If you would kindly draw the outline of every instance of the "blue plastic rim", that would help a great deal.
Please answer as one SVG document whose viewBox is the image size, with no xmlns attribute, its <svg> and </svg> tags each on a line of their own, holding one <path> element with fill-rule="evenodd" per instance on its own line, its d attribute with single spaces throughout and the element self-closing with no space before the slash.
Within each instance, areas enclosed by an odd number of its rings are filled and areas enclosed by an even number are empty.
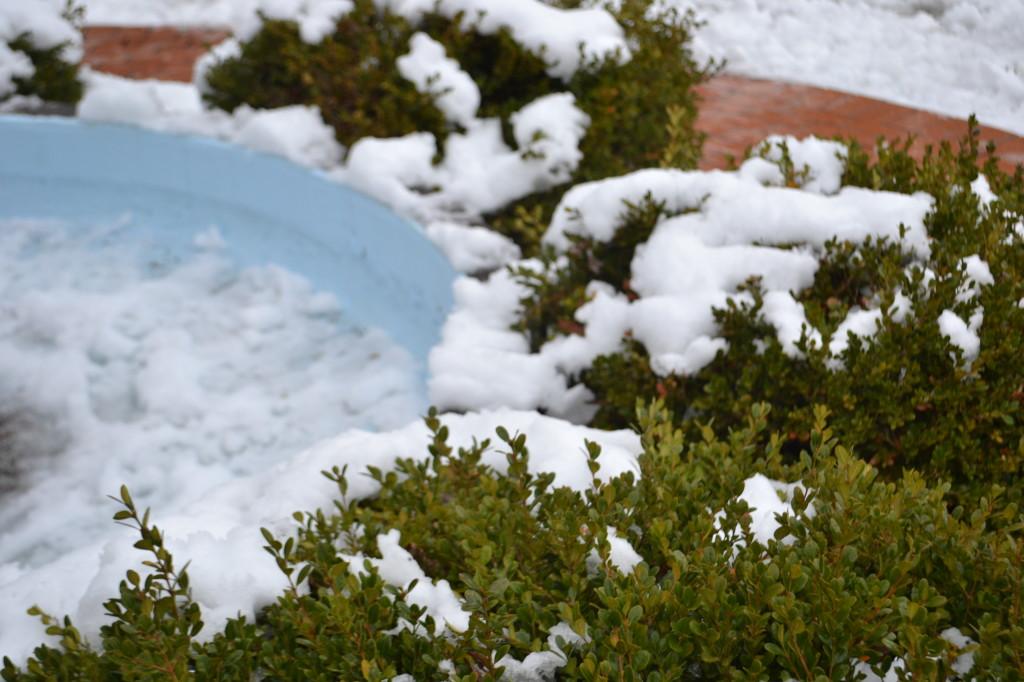
<svg viewBox="0 0 1024 682">
<path fill-rule="evenodd" d="M 210 139 L 153 132 L 124 125 L 99 124 L 65 118 L 0 115 L 0 218 L 53 218 L 74 223 L 103 224 L 130 215 L 132 224 L 156 234 L 161 246 L 182 254 L 190 250 L 195 235 L 215 224 L 228 243 L 230 257 L 241 266 L 275 263 L 308 278 L 318 289 L 335 293 L 350 320 L 382 329 L 419 359 L 422 369 L 452 304 L 453 268 L 419 228 L 375 200 L 284 159 Z"/>
</svg>

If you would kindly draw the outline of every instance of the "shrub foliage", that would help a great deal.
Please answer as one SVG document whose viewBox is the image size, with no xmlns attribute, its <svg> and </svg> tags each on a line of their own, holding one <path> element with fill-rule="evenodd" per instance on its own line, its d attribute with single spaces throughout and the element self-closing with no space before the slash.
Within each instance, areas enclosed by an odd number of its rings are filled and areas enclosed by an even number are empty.
<svg viewBox="0 0 1024 682">
<path fill-rule="evenodd" d="M 60 644 L 41 646 L 23 669 L 6 660 L 2 675 L 8 681 L 57 679 L 159 679 L 386 680 L 404 672 L 418 680 L 499 679 L 507 655 L 518 660 L 546 648 L 551 631 L 576 635 L 560 642 L 558 680 L 856 679 L 855 663 L 883 674 L 892 667 L 904 679 L 941 679 L 963 674 L 964 655 L 973 654 L 972 678 L 1024 679 L 1024 615 L 1021 611 L 1023 515 L 997 485 L 971 510 L 952 505 L 947 484 L 929 485 L 912 470 L 891 482 L 836 442 L 824 408 L 816 409 L 808 446 L 792 463 L 782 454 L 783 439 L 766 431 L 772 413 L 766 405 L 753 405 L 743 424 L 721 439 L 706 426 L 698 439 L 688 441 L 660 402 L 638 412 L 644 439 L 636 476 L 631 472 L 579 492 L 553 485 L 553 475 L 530 472 L 526 437 L 496 430 L 507 464 L 501 473 L 480 461 L 489 440 L 456 452 L 447 443 L 447 430 L 433 414 L 427 418 L 434 435 L 427 458 L 402 460 L 394 472 L 371 471 L 381 490 L 370 500 L 347 499 L 346 471 L 325 472 L 339 487 L 335 509 L 297 515 L 298 533 L 282 541 L 265 531 L 266 547 L 292 585 L 252 623 L 234 619 L 207 644 L 193 639 L 202 616 L 189 594 L 186 568 L 176 569 L 159 533 L 122 490 L 117 517 L 139 529 L 138 547 L 152 556 L 147 577 L 130 572 L 106 608 L 114 620 L 101 631 L 102 651 L 88 646 L 71 623 L 42 616 Z M 435 632 L 434 622 L 409 600 L 407 586 L 387 585 L 369 562 L 354 572 L 350 557 L 357 551 L 374 557 L 376 536 L 393 528 L 431 580 L 448 579 L 470 617 L 465 632 Z M 803 482 L 773 537 L 763 544 L 752 535 L 750 509 L 736 498 L 754 472 Z M 629 540 L 644 561 L 623 572 L 611 562 L 610 529 Z M 953 626 L 975 642 L 960 650 L 941 635 Z M 600 471 L 600 447 L 586 443 L 592 473 Z"/>
<path fill-rule="evenodd" d="M 207 102 L 230 111 L 244 103 L 254 107 L 275 107 L 293 104 L 317 104 L 325 121 L 333 127 L 339 141 L 347 147 L 364 136 L 391 137 L 418 131 L 433 132 L 442 150 L 447 134 L 455 129 L 434 105 L 432 96 L 420 93 L 397 72 L 396 59 L 409 51 L 409 37 L 420 30 L 441 43 L 478 84 L 482 98 L 479 116 L 501 118 L 507 143 L 515 149 L 509 116 L 538 97 L 555 92 L 570 91 L 591 122 L 581 146 L 584 157 L 571 182 L 603 178 L 658 164 L 670 140 L 674 162 L 693 168 L 699 158 L 702 138 L 693 128 L 697 101 L 692 89 L 708 73 L 694 62 L 687 45 L 693 22 L 692 15 L 668 12 L 658 18 L 649 16 L 649 0 L 624 0 L 614 12 L 632 47 L 632 58 L 621 63 L 615 55 L 586 64 L 566 83 L 547 75 L 545 54 L 536 54 L 520 46 L 506 29 L 487 35 L 474 29 L 474 17 L 427 13 L 416 25 L 368 0 L 355 0 L 353 10 L 339 19 L 334 33 L 315 45 L 304 43 L 294 22 L 265 19 L 260 32 L 242 46 L 241 55 L 221 61 L 207 73 Z M 525 227 L 521 212 L 538 211 L 547 219 L 565 187 L 536 194 L 487 218 L 493 227 L 509 234 L 532 252 L 538 236 Z M 581 3 L 565 0 L 553 4 L 571 8 Z"/>
<path fill-rule="evenodd" d="M 78 64 L 68 62 L 65 58 L 66 43 L 47 48 L 38 47 L 33 40 L 31 33 L 26 32 L 19 35 L 7 43 L 8 49 L 26 54 L 34 68 L 34 73 L 29 77 L 15 76 L 14 81 L 16 95 L 35 96 L 47 102 L 74 104 L 80 100 L 84 91 L 83 83 L 78 79 Z M 80 23 L 83 9 L 75 6 L 73 0 L 67 0 L 64 17 L 76 25 Z"/>
<path fill-rule="evenodd" d="M 840 438 L 887 477 L 898 477 L 906 467 L 951 480 L 956 494 L 981 494 L 974 484 L 995 482 L 1012 487 L 1016 499 L 1024 456 L 1024 375 L 1016 358 L 1024 347 L 1024 312 L 1019 303 L 1024 296 L 1024 235 L 1016 225 L 1024 219 L 1024 173 L 1006 174 L 990 151 L 984 162 L 974 122 L 957 150 L 947 143 L 916 160 L 909 155 L 909 144 L 878 144 L 875 160 L 855 142 L 850 144 L 843 184 L 908 193 L 926 191 L 936 200 L 924 223 L 932 241 L 929 261 L 909 268 L 913 259 L 897 243 L 872 238 L 860 243 L 834 241 L 826 245 L 812 286 L 796 295 L 810 323 L 828 340 L 853 308 L 880 308 L 883 312 L 877 334 L 869 340 L 850 335 L 848 348 L 840 358 L 845 368 L 836 372 L 827 349 L 802 343 L 803 359 L 787 356 L 770 325 L 761 317 L 761 291 L 756 280 L 746 284 L 754 303 L 731 303 L 715 313 L 728 349 L 695 375 L 659 377 L 651 369 L 643 346 L 626 337 L 620 352 L 602 356 L 576 378 L 594 392 L 599 409 L 592 423 L 606 428 L 632 425 L 635 400 L 660 396 L 679 414 L 697 417 L 680 423 L 692 433 L 699 432 L 698 422 L 712 422 L 720 434 L 738 425 L 753 403 L 766 402 L 773 406 L 769 426 L 787 436 L 786 452 L 792 455 L 807 444 L 815 405 L 826 405 L 834 415 L 833 425 Z M 541 268 L 517 272 L 528 289 L 517 328 L 527 334 L 534 349 L 555 336 L 582 331 L 572 316 L 586 299 L 587 282 L 601 279 L 629 296 L 629 267 L 638 244 L 646 241 L 664 208 L 649 200 L 641 206 L 625 206 L 614 238 L 602 244 L 578 238 L 564 258 L 548 254 Z M 972 363 L 938 331 L 937 320 L 946 308 L 967 319 L 977 304 L 984 308 L 980 354 Z M 962 259 L 976 254 L 989 265 L 996 283 L 981 288 L 976 300 L 957 300 L 967 282 Z M 998 199 L 986 207 L 971 189 L 980 165 Z M 899 323 L 889 311 L 898 291 L 910 298 L 913 316 Z M 789 169 L 790 182 L 799 183 L 799 170 Z"/>
</svg>

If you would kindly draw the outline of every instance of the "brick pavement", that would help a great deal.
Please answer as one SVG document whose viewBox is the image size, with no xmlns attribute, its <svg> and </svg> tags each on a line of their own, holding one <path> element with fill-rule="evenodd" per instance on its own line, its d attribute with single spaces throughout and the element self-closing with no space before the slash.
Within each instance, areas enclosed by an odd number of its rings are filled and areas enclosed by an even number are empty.
<svg viewBox="0 0 1024 682">
<path fill-rule="evenodd" d="M 854 137 L 870 149 L 878 137 L 895 138 L 914 134 L 917 138 L 914 150 L 920 154 L 925 145 L 961 138 L 967 128 L 964 121 L 864 97 L 808 86 L 720 74 L 699 88 L 702 101 L 697 127 L 708 134 L 702 166 L 706 168 L 724 168 L 728 155 L 741 159 L 746 148 L 758 143 L 770 134 L 780 134 Z M 191 81 L 194 61 L 211 46 L 227 37 L 228 32 L 218 28 L 128 27 L 92 26 L 85 29 L 85 62 L 98 70 L 129 77 Z M 1024 138 L 1001 130 L 982 127 L 982 139 L 995 141 L 1006 170 L 1024 162 Z"/>
</svg>

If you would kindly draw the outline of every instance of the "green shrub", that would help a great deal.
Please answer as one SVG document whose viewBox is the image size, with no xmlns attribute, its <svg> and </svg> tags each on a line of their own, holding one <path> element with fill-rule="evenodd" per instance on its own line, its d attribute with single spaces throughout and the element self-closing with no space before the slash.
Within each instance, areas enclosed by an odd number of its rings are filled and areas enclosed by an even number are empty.
<svg viewBox="0 0 1024 682">
<path fill-rule="evenodd" d="M 25 32 L 19 35 L 7 43 L 9 49 L 23 53 L 31 60 L 35 72 L 29 77 L 14 77 L 15 95 L 40 97 L 43 101 L 71 104 L 77 103 L 83 95 L 84 87 L 78 76 L 78 64 L 66 61 L 65 54 L 68 44 L 62 44 L 47 48 L 41 48 L 36 46 L 30 33 Z M 72 0 L 68 0 L 64 12 L 65 18 L 78 26 L 82 16 L 82 9 L 74 5 Z"/>
<path fill-rule="evenodd" d="M 424 130 L 435 135 L 443 152 L 444 139 L 454 128 L 433 104 L 432 97 L 420 93 L 397 72 L 396 58 L 408 52 L 410 35 L 419 30 L 431 35 L 473 78 L 481 90 L 480 117 L 500 117 L 508 145 L 515 147 L 509 116 L 538 97 L 555 92 L 569 91 L 592 121 L 580 146 L 584 156 L 571 182 L 575 183 L 613 176 L 658 163 L 672 142 L 667 162 L 694 168 L 699 158 L 702 136 L 693 129 L 697 103 L 692 88 L 708 74 L 694 62 L 687 45 L 693 24 L 692 15 L 669 12 L 659 19 L 648 18 L 650 0 L 625 0 L 614 14 L 625 31 L 634 55 L 623 64 L 614 56 L 587 64 L 566 83 L 547 75 L 545 58 L 520 46 L 506 29 L 486 36 L 461 15 L 451 18 L 428 12 L 416 26 L 389 11 L 380 11 L 372 0 L 356 0 L 352 11 L 338 20 L 336 31 L 314 46 L 303 42 L 294 22 L 265 20 L 258 35 L 242 45 L 241 55 L 221 61 L 207 73 L 207 102 L 230 111 L 242 104 L 258 107 L 275 107 L 293 104 L 316 104 L 341 143 L 348 146 L 364 136 L 391 137 Z M 512 236 L 531 253 L 535 253 L 538 235 L 523 227 L 522 212 L 538 212 L 547 221 L 565 186 L 529 196 L 487 218 L 492 227 Z M 567 8 L 580 4 L 569 0 L 557 4 Z"/>
<path fill-rule="evenodd" d="M 480 463 L 488 440 L 456 453 L 447 443 L 447 431 L 432 414 L 427 420 L 435 435 L 426 461 L 402 460 L 394 472 L 372 471 L 381 491 L 371 500 L 348 500 L 345 471 L 329 472 L 341 494 L 333 510 L 301 514 L 298 536 L 281 541 L 266 532 L 267 548 L 293 585 L 252 624 L 236 619 L 209 644 L 188 643 L 200 619 L 182 570 L 175 570 L 158 531 L 136 513 L 125 490 L 120 515 L 140 528 L 140 547 L 155 556 L 149 577 L 129 574 L 108 609 L 116 621 L 102 630 L 103 652 L 90 649 L 67 620 L 49 629 L 62 640 L 57 648 L 41 646 L 23 670 L 5 661 L 4 680 L 180 679 L 185 673 L 197 679 L 384 680 L 406 672 L 418 680 L 452 680 L 438 665 L 447 660 L 455 680 L 499 679 L 503 654 L 519 659 L 543 649 L 552 628 L 568 626 L 584 640 L 561 644 L 564 656 L 557 680 L 856 679 L 852 666 L 860 660 L 882 674 L 902 657 L 905 679 L 957 679 L 952 667 L 965 652 L 975 656 L 969 679 L 1024 679 L 1023 516 L 996 486 L 973 508 L 951 507 L 948 484 L 929 486 L 912 470 L 891 483 L 835 442 L 824 408 L 816 410 L 808 448 L 790 464 L 782 453 L 783 438 L 766 433 L 770 410 L 754 405 L 744 424 L 721 440 L 707 427 L 698 439 L 688 442 L 661 405 L 639 411 L 644 438 L 638 478 L 629 473 L 581 492 L 554 486 L 551 474 L 529 474 L 526 437 L 496 430 L 508 462 L 505 474 Z M 357 578 L 345 556 L 376 554 L 376 535 L 394 529 L 431 580 L 448 579 L 470 615 L 466 632 L 434 633 L 433 622 L 408 601 L 406 590 L 385 584 L 369 563 Z M 751 533 L 751 509 L 736 497 L 753 473 L 802 482 L 772 539 L 763 544 Z M 610 562 L 609 528 L 630 541 L 644 561 L 624 573 Z M 955 626 L 975 641 L 968 651 L 958 650 L 940 635 Z M 588 443 L 591 472 L 598 472 L 600 448 Z"/>
<path fill-rule="evenodd" d="M 15 94 L 25 96 L 35 96 L 45 101 L 74 104 L 80 100 L 84 91 L 83 83 L 78 79 L 78 65 L 66 62 L 63 55 L 66 46 L 62 45 L 45 49 L 36 47 L 32 42 L 31 35 L 26 33 L 7 43 L 10 49 L 22 52 L 28 56 L 34 66 L 34 74 L 29 77 L 14 77 Z"/>
<path fill-rule="evenodd" d="M 577 378 L 596 395 L 598 411 L 592 423 L 605 428 L 631 425 L 635 401 L 661 395 L 677 412 L 694 418 L 682 421 L 690 434 L 698 431 L 697 421 L 712 422 L 721 434 L 739 424 L 752 403 L 767 402 L 773 406 L 770 428 L 787 435 L 786 453 L 794 453 L 807 444 L 814 404 L 826 405 L 835 416 L 832 424 L 844 442 L 888 477 L 898 477 L 905 467 L 952 480 L 956 494 L 980 494 L 974 483 L 1002 483 L 1015 499 L 1021 496 L 1020 476 L 1024 465 L 1024 374 L 1017 359 L 1024 350 L 1024 310 L 1017 304 L 1024 296 L 1024 237 L 1012 227 L 1024 217 L 1024 172 L 1002 173 L 992 153 L 983 165 L 975 123 L 956 152 L 947 143 L 916 161 L 908 154 L 909 144 L 878 145 L 876 161 L 852 142 L 842 183 L 908 193 L 926 190 L 936 201 L 924 224 L 933 243 L 927 266 L 936 276 L 928 282 L 899 244 L 873 238 L 860 243 L 827 243 L 812 286 L 795 294 L 811 324 L 828 340 L 854 306 L 889 309 L 898 291 L 912 299 L 913 320 L 898 323 L 885 311 L 877 334 L 871 340 L 852 337 L 842 358 L 846 370 L 833 371 L 827 349 L 802 344 L 803 359 L 786 355 L 772 327 L 761 316 L 761 291 L 757 280 L 747 283 L 754 303 L 733 303 L 715 312 L 721 334 L 730 347 L 693 376 L 655 376 L 642 346 L 627 337 L 620 352 L 600 357 Z M 548 253 L 540 268 L 517 273 L 528 289 L 517 328 L 527 333 L 535 350 L 554 336 L 581 331 L 572 314 L 587 298 L 585 288 L 591 280 L 604 280 L 629 296 L 629 266 L 637 245 L 646 240 L 659 216 L 658 206 L 648 206 L 641 221 L 637 207 L 625 206 L 615 238 L 601 245 L 577 238 L 565 256 Z M 979 358 L 964 364 L 961 352 L 938 332 L 937 320 L 944 309 L 952 309 L 966 319 L 977 302 L 985 309 Z M 965 277 L 960 260 L 976 253 L 990 265 L 996 284 L 982 288 L 976 301 L 965 303 L 955 300 Z M 970 187 L 981 165 L 998 200 L 985 210 Z M 799 183 L 799 169 L 789 168 L 787 176 Z"/>
</svg>

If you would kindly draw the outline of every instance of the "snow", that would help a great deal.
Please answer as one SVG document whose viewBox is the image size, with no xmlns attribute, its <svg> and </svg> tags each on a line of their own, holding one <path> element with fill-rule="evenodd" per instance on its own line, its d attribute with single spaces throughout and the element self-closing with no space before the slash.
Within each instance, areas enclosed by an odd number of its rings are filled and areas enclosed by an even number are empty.
<svg viewBox="0 0 1024 682">
<path fill-rule="evenodd" d="M 427 225 L 425 229 L 427 235 L 431 240 L 448 258 L 455 269 L 466 274 L 491 272 L 508 263 L 521 258 L 520 249 L 511 239 L 485 227 L 462 225 L 454 222 L 436 221 Z"/>
<path fill-rule="evenodd" d="M 412 586 L 406 599 L 411 603 L 425 609 L 425 615 L 435 619 L 434 633 L 439 634 L 448 629 L 457 632 L 464 632 L 469 626 L 469 612 L 464 611 L 458 598 L 446 580 L 431 581 L 412 555 L 400 546 L 400 531 L 393 529 L 376 537 L 381 559 L 360 555 L 340 555 L 350 563 L 349 570 L 356 574 L 365 572 L 364 562 L 368 562 L 388 584 L 407 590 Z"/>
<path fill-rule="evenodd" d="M 590 123 L 589 117 L 576 107 L 575 98 L 571 93 L 555 93 L 538 98 L 511 116 L 513 131 L 518 147 L 524 154 L 543 161 L 548 176 L 533 183 L 541 190 L 570 180 L 572 172 L 577 168 L 583 156 L 578 147 Z"/>
<path fill-rule="evenodd" d="M 312 44 L 318 43 L 333 32 L 338 18 L 352 10 L 354 6 L 352 0 L 245 0 L 233 4 L 232 8 L 234 21 L 229 22 L 234 28 L 234 33 L 239 40 L 245 41 L 253 37 L 259 30 L 262 23 L 261 16 L 271 19 L 295 21 L 298 25 L 301 38 L 306 42 Z"/>
<path fill-rule="evenodd" d="M 750 277 L 759 277 L 765 293 L 765 319 L 775 328 L 785 353 L 796 357 L 795 344 L 805 326 L 811 343 L 821 344 L 820 332 L 810 328 L 793 294 L 811 285 L 824 244 L 833 238 L 860 241 L 872 235 L 898 241 L 915 257 L 924 258 L 931 252 L 923 221 L 933 202 L 927 194 L 903 195 L 848 187 L 827 196 L 816 191 L 763 185 L 765 159 L 754 159 L 735 173 L 653 169 L 573 187 L 564 195 L 543 240 L 560 251 L 570 247 L 570 233 L 606 241 L 613 237 L 626 201 L 637 204 L 647 197 L 664 203 L 667 214 L 637 250 L 631 266 L 631 287 L 638 296 L 633 302 L 604 285 L 592 284 L 588 289 L 590 300 L 575 313 L 584 334 L 558 337 L 531 354 L 525 335 L 510 329 L 518 318 L 519 302 L 530 292 L 506 271 L 497 271 L 484 281 L 462 278 L 455 285 L 455 306 L 442 331 L 442 342 L 430 353 L 430 401 L 449 410 L 503 405 L 546 410 L 551 414 L 582 421 L 594 414 L 587 388 L 570 380 L 600 355 L 616 351 L 627 332 L 648 350 L 652 369 L 660 375 L 691 374 L 706 366 L 727 345 L 719 336 L 712 308 L 724 307 L 730 299 L 751 301 L 749 294 L 738 291 Z M 835 354 L 844 350 L 848 331 L 867 337 L 874 331 L 879 311 L 854 311 L 829 345 Z M 837 153 L 833 144 L 810 140 L 799 146 L 818 168 L 826 168 Z M 537 269 L 538 263 L 523 260 L 514 266 Z M 816 176 L 826 180 L 827 170 Z"/>
<path fill-rule="evenodd" d="M 995 281 L 988 264 L 975 253 L 961 260 L 960 265 L 964 272 L 964 279 L 958 290 L 956 298 L 957 302 L 966 302 L 977 298 L 980 294 L 981 287 L 993 285 Z"/>
<path fill-rule="evenodd" d="M 904 223 L 909 231 L 902 241 L 913 252 L 925 258 L 928 253 L 927 237 L 922 220 L 933 200 L 924 193 L 907 195 L 848 187 L 829 197 L 795 189 L 764 186 L 741 169 L 738 173 L 649 169 L 614 178 L 575 185 L 564 195 L 544 238 L 544 242 L 563 250 L 570 246 L 567 234 L 571 233 L 603 241 L 611 239 L 622 215 L 624 201 L 638 204 L 649 194 L 653 200 L 665 202 L 665 211 L 672 213 L 692 211 L 671 219 L 709 246 L 763 242 L 781 243 L 803 241 L 821 248 L 831 237 L 858 242 L 871 235 L 900 240 L 899 224 Z"/>
<path fill-rule="evenodd" d="M 736 499 L 747 503 L 750 524 L 749 528 L 752 538 L 757 542 L 765 546 L 775 538 L 775 533 L 781 526 L 777 516 L 796 516 L 791 504 L 795 491 L 803 487 L 798 483 L 786 483 L 770 479 L 761 474 L 756 474 L 744 481 L 744 487 L 741 493 Z M 745 540 L 740 536 L 741 532 L 739 526 L 728 534 L 719 527 L 725 512 L 719 512 L 715 515 L 716 539 L 729 539 L 736 548 L 745 546 Z M 792 544 L 795 539 L 791 536 L 785 536 L 781 541 L 786 544 Z M 814 516 L 813 507 L 809 506 L 805 512 L 809 518 Z"/>
<path fill-rule="evenodd" d="M 469 120 L 465 132 L 451 134 L 447 139 L 444 159 L 437 166 L 432 162 L 437 153 L 437 142 L 429 133 L 415 133 L 397 138 L 364 138 L 352 145 L 346 165 L 332 172 L 332 178 L 362 190 L 421 222 L 468 222 L 532 193 L 545 190 L 567 181 L 582 157 L 578 147 L 589 121 L 569 93 L 557 93 L 539 98 L 512 115 L 512 125 L 519 149 L 511 149 L 503 140 L 500 121 L 495 118 Z"/>
<path fill-rule="evenodd" d="M 209 638 L 221 628 L 225 620 L 240 613 L 252 618 L 257 608 L 272 602 L 287 584 L 270 557 L 262 550 L 261 525 L 280 535 L 295 531 L 294 510 L 329 509 L 338 495 L 336 486 L 321 475 L 321 470 L 349 466 L 349 499 L 360 499 L 377 493 L 376 482 L 364 474 L 369 466 L 390 470 L 398 457 L 426 458 L 431 435 L 421 420 L 391 431 L 376 433 L 355 429 L 322 441 L 294 455 L 279 452 L 277 462 L 225 481 L 195 498 L 188 507 L 154 509 L 153 521 L 160 527 L 179 566 L 192 559 L 189 570 L 194 597 L 203 610 L 205 626 L 200 637 Z M 131 546 L 131 531 L 112 524 L 109 534 L 76 551 L 26 571 L 0 563 L 0 604 L 38 605 L 56 613 L 69 613 L 81 631 L 92 636 L 103 622 L 101 602 L 109 597 L 126 569 L 138 563 L 141 554 Z M 554 472 L 557 484 L 583 491 L 593 485 L 583 440 L 590 440 L 602 445 L 598 478 L 605 481 L 627 471 L 637 473 L 636 456 L 641 450 L 639 435 L 628 431 L 602 431 L 573 425 L 532 412 L 502 409 L 493 411 L 444 417 L 452 447 L 468 447 L 500 425 L 527 435 L 531 472 Z M 17 608 L 0 610 L 0 649 L 18 661 L 43 639 L 42 629 Z M 404 583 L 420 574 L 394 531 L 378 537 L 379 565 L 388 581 Z M 424 584 L 420 598 L 449 623 L 460 626 L 461 610 L 442 584 Z M 499 449 L 490 448 L 484 455 L 484 463 L 504 473 L 508 462 Z"/>
<path fill-rule="evenodd" d="M 486 34 L 493 34 L 504 28 L 524 47 L 546 59 L 550 76 L 568 80 L 582 65 L 594 60 L 609 58 L 628 58 L 629 52 L 622 29 L 608 12 L 600 8 L 563 9 L 552 7 L 539 0 L 518 0 L 513 3 L 502 0 L 377 0 L 376 5 L 414 21 L 426 13 L 435 11 L 450 18 L 464 13 L 463 22 Z M 239 40 L 247 40 L 259 29 L 259 12 L 270 18 L 295 20 L 299 25 L 302 38 L 309 43 L 318 43 L 332 30 L 336 19 L 352 9 L 352 0 L 84 0 L 87 22 L 93 24 L 138 25 L 206 25 L 231 26 Z"/>
<path fill-rule="evenodd" d="M 829 350 L 832 355 L 837 357 L 843 354 L 848 348 L 850 335 L 863 338 L 872 338 L 877 331 L 882 318 L 882 311 L 878 309 L 862 309 L 855 306 L 849 310 L 846 317 L 833 334 L 829 344 Z"/>
<path fill-rule="evenodd" d="M 434 96 L 434 102 L 450 121 L 464 126 L 475 120 L 481 97 L 479 89 L 469 74 L 462 69 L 458 62 L 446 56 L 444 46 L 424 33 L 415 33 L 410 40 L 410 52 L 398 58 L 396 63 L 399 73 L 414 84 L 419 92 Z"/>
<path fill-rule="evenodd" d="M 583 637 L 574 632 L 569 625 L 563 621 L 550 628 L 547 640 L 548 650 L 531 652 L 521 662 L 508 653 L 496 662 L 506 669 L 503 678 L 511 682 L 535 682 L 539 680 L 548 680 L 553 678 L 558 668 L 564 666 L 567 661 L 567 656 L 558 643 L 558 638 L 562 639 L 563 643 L 573 647 L 590 641 L 588 637 Z"/>
<path fill-rule="evenodd" d="M 451 18 L 463 13 L 463 26 L 472 26 L 484 34 L 493 34 L 506 27 L 517 42 L 536 54 L 542 55 L 548 64 L 548 74 L 567 81 L 582 65 L 591 61 L 616 56 L 628 59 L 629 51 L 622 29 L 608 12 L 598 8 L 562 9 L 550 6 L 539 0 L 518 0 L 512 3 L 505 0 L 377 0 L 378 4 L 414 21 L 423 14 L 434 11 Z"/>
<path fill-rule="evenodd" d="M 812 136 L 800 139 L 790 135 L 771 135 L 762 143 L 760 157 L 776 164 L 782 161 L 783 149 L 787 150 L 796 171 L 807 170 L 807 176 L 801 185 L 802 189 L 823 194 L 833 194 L 840 189 L 842 175 L 845 169 L 845 162 L 847 151 L 844 145 L 835 141 L 823 140 Z M 769 181 L 762 180 L 762 184 L 782 185 L 784 179 L 778 165 Z"/>
<path fill-rule="evenodd" d="M 783 351 L 789 357 L 799 359 L 804 355 L 795 345 L 805 334 L 810 345 L 821 347 L 821 334 L 808 323 L 803 306 L 787 291 L 770 291 L 765 294 L 763 300 L 762 314 L 765 320 L 775 328 Z"/>
<path fill-rule="evenodd" d="M 977 197 L 982 207 L 986 207 L 998 198 L 992 190 L 985 175 L 979 173 L 978 177 L 970 185 L 971 189 Z"/>
<path fill-rule="evenodd" d="M 1020 28 L 1024 23 L 1024 3 L 1003 0 L 661 0 L 668 5 L 694 9 L 705 25 L 696 31 L 693 48 L 698 59 L 726 59 L 728 73 L 809 84 L 854 93 L 961 118 L 976 112 L 981 122 L 1024 135 L 1024 45 Z"/>
<path fill-rule="evenodd" d="M 297 163 L 314 168 L 334 168 L 340 163 L 344 150 L 336 140 L 332 128 L 324 123 L 317 107 L 297 105 L 269 110 L 256 110 L 243 104 L 231 114 L 203 108 L 199 88 L 190 84 L 150 80 L 134 80 L 86 70 L 84 76 L 87 86 L 86 92 L 76 111 L 82 120 L 135 124 L 155 131 L 209 136 L 285 157 Z"/>
<path fill-rule="evenodd" d="M 966 323 L 954 310 L 947 309 L 943 311 L 938 319 L 938 325 L 941 334 L 962 351 L 967 367 L 976 359 L 980 350 L 980 338 L 977 333 L 983 321 L 983 312 L 979 307 L 970 317 Z"/>
<path fill-rule="evenodd" d="M 88 229 L 25 221 L 5 221 L 0 239 L 0 292 L 0 411 L 16 418 L 18 474 L 2 481 L 8 489 L 0 509 L 0 564 L 15 561 L 33 568 L 106 535 L 110 525 L 105 495 L 126 482 L 141 503 L 172 514 L 233 478 L 263 469 L 279 458 L 347 427 L 392 428 L 413 419 L 423 408 L 413 359 L 382 333 L 347 324 L 333 296 L 313 290 L 302 277 L 273 266 L 237 270 L 226 258 L 230 251 L 202 250 L 185 262 L 166 260 L 154 245 L 116 225 Z M 207 233 L 201 243 L 216 244 L 215 235 Z"/>
<path fill-rule="evenodd" d="M 60 14 L 64 3 L 57 0 L 34 0 L 30 2 L 7 2 L 0 10 L 0 101 L 15 91 L 14 78 L 28 78 L 34 74 L 34 68 L 26 54 L 9 48 L 7 43 L 27 33 L 32 44 L 38 48 L 47 49 L 63 45 L 62 57 L 73 62 L 80 60 L 82 55 L 82 39 L 80 33 Z"/>
<path fill-rule="evenodd" d="M 34 73 L 34 67 L 31 61 L 25 53 L 10 49 L 4 40 L 0 39 L 0 98 L 14 93 L 16 87 L 14 78 L 30 78 Z"/>
<path fill-rule="evenodd" d="M 976 643 L 971 638 L 965 635 L 957 627 L 949 627 L 941 632 L 940 636 L 958 650 L 964 649 Z M 967 677 L 974 665 L 974 652 L 971 651 L 966 653 L 959 655 L 952 666 L 953 671 L 959 675 Z"/>
<path fill-rule="evenodd" d="M 608 540 L 610 547 L 610 552 L 609 559 L 612 565 L 624 573 L 630 573 L 637 565 L 643 561 L 642 557 L 637 553 L 630 542 L 625 538 L 620 537 L 614 527 L 608 527 Z"/>
</svg>

